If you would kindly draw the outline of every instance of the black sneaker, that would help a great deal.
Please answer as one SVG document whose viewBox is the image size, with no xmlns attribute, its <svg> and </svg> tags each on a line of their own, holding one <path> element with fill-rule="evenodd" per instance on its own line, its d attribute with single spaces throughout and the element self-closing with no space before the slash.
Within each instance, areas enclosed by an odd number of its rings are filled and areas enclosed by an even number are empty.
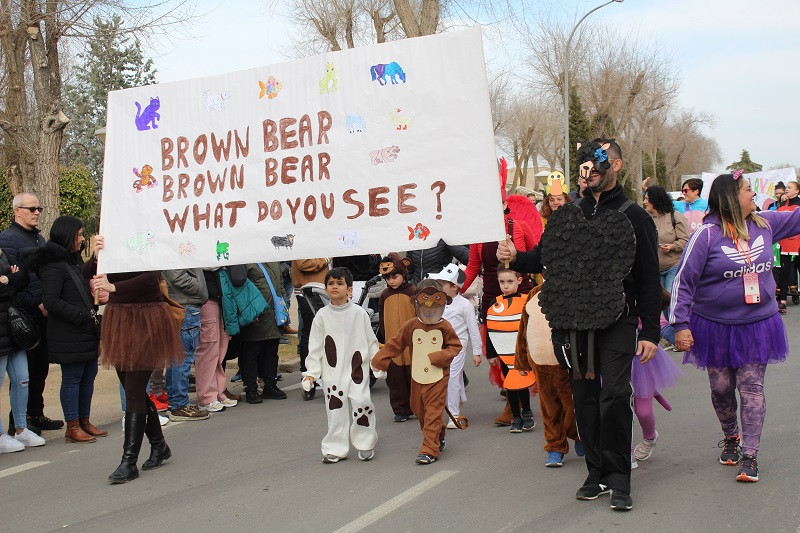
<svg viewBox="0 0 800 533">
<path fill-rule="evenodd" d="M 740 440 L 738 435 L 734 436 L 726 437 L 718 443 L 718 447 L 723 449 L 719 459 L 719 462 L 724 465 L 737 465 L 740 458 L 739 449 L 739 444 Z"/>
<path fill-rule="evenodd" d="M 740 465 L 739 472 L 736 479 L 737 481 L 746 482 L 757 482 L 759 479 L 757 458 L 746 455 L 742 455 Z"/>
<path fill-rule="evenodd" d="M 512 433 L 521 433 L 523 430 L 523 422 L 522 418 L 518 417 L 515 417 L 512 422 L 511 425 L 509 432 Z"/>
<path fill-rule="evenodd" d="M 633 502 L 631 496 L 627 493 L 621 490 L 613 489 L 610 500 L 610 505 L 611 509 L 618 511 L 627 511 L 631 510 L 633 506 Z"/>
<path fill-rule="evenodd" d="M 446 446 L 445 439 L 443 438 L 440 439 L 439 450 L 440 452 L 444 451 Z"/>
<path fill-rule="evenodd" d="M 52 420 L 43 414 L 42 416 L 31 416 L 27 418 L 28 425 L 29 429 L 33 429 L 30 427 L 32 426 L 41 430 L 58 430 L 64 428 L 64 422 L 60 420 Z"/>
<path fill-rule="evenodd" d="M 533 417 L 533 412 L 529 410 L 527 411 L 522 411 L 522 422 L 523 420 L 522 427 L 523 431 L 531 431 L 536 427 L 536 423 Z"/>
<path fill-rule="evenodd" d="M 600 495 L 608 494 L 612 491 L 607 486 L 596 483 L 586 483 L 576 492 L 576 498 L 582 500 L 596 500 Z"/>
<path fill-rule="evenodd" d="M 398 413 L 400 414 L 395 414 L 394 419 L 395 422 L 404 422 L 408 420 L 409 419 L 409 415 L 402 413 Z"/>
<path fill-rule="evenodd" d="M 286 399 L 287 397 L 286 393 L 273 384 L 269 385 L 265 384 L 261 397 L 264 399 L 272 399 L 279 400 Z"/>
<path fill-rule="evenodd" d="M 436 461 L 438 459 L 429 454 L 419 454 L 415 460 L 416 463 L 425 465 L 430 464 Z"/>
<path fill-rule="evenodd" d="M 262 397 L 258 394 L 257 390 L 251 391 L 247 390 L 245 393 L 245 401 L 250 404 L 259 404 L 263 402 Z"/>
</svg>

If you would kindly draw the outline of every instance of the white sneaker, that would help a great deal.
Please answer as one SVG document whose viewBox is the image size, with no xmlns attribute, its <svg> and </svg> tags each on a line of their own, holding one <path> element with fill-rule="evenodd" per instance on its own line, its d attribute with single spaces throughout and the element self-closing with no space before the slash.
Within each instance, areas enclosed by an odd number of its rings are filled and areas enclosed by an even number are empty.
<svg viewBox="0 0 800 533">
<path fill-rule="evenodd" d="M 358 458 L 363 461 L 368 461 L 372 459 L 373 459 L 375 454 L 374 449 L 370 449 L 372 450 L 358 451 Z"/>
<path fill-rule="evenodd" d="M 26 427 L 20 434 L 16 434 L 14 437 L 17 441 L 21 443 L 26 447 L 36 447 L 45 445 L 46 443 L 45 439 L 37 435 L 28 429 Z"/>
<path fill-rule="evenodd" d="M 634 450 L 634 455 L 637 460 L 642 461 L 648 460 L 652 455 L 653 449 L 656 445 L 656 442 L 658 438 L 658 433 L 656 430 L 655 437 L 651 440 L 645 439 L 636 446 Z"/>
<path fill-rule="evenodd" d="M 458 429 L 458 426 L 451 420 L 449 420 L 446 426 L 447 429 Z"/>
<path fill-rule="evenodd" d="M 219 403 L 226 407 L 233 407 L 237 405 L 238 403 L 236 400 L 230 399 L 226 397 L 218 402 Z"/>
<path fill-rule="evenodd" d="M 159 422 L 161 426 L 165 426 L 169 421 L 169 418 L 161 415 L 161 414 L 158 415 L 159 419 Z"/>
<path fill-rule="evenodd" d="M 217 401 L 214 401 L 207 404 L 199 405 L 199 409 L 204 411 L 211 412 L 219 412 L 225 410 L 225 407 L 221 402 Z"/>
<path fill-rule="evenodd" d="M 0 453 L 9 453 L 22 451 L 26 448 L 22 443 L 4 433 L 0 437 Z"/>
</svg>

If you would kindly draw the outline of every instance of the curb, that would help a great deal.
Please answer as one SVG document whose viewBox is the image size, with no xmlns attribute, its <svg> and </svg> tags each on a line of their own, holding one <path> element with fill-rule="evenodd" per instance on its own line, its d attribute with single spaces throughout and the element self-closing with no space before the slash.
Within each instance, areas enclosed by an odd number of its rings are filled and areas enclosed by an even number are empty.
<svg viewBox="0 0 800 533">
<path fill-rule="evenodd" d="M 280 361 L 278 367 L 278 371 L 282 373 L 293 373 L 299 371 L 300 367 L 300 360 L 299 356 L 295 358 L 287 361 Z"/>
</svg>

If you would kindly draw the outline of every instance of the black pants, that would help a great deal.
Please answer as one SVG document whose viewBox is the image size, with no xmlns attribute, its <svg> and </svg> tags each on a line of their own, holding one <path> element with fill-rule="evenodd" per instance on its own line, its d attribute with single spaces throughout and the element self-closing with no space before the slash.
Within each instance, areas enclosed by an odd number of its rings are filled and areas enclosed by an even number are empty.
<svg viewBox="0 0 800 533">
<path fill-rule="evenodd" d="M 126 412 L 141 413 L 146 413 L 148 397 L 147 390 L 147 384 L 150 378 L 152 371 L 148 370 L 123 371 L 117 370 L 118 377 L 125 391 L 126 408 Z"/>
<path fill-rule="evenodd" d="M 298 354 L 300 358 L 300 371 L 306 371 L 305 361 L 308 354 L 308 343 L 311 329 L 314 317 L 317 311 L 326 305 L 320 295 L 315 293 L 309 288 L 304 288 L 297 294 L 298 310 L 301 315 L 303 325 L 298 346 Z"/>
<path fill-rule="evenodd" d="M 785 254 L 781 254 L 781 261 L 779 287 L 779 300 L 785 301 L 787 300 L 789 286 L 797 284 L 797 276 L 796 267 L 798 260 L 798 256 L 796 256 Z"/>
<path fill-rule="evenodd" d="M 40 343 L 34 348 L 27 351 L 27 356 L 29 379 L 28 392 L 27 415 L 31 417 L 43 416 L 44 402 L 43 395 L 46 380 L 49 370 L 49 354 L 46 336 L 46 320 L 37 320 L 40 333 Z"/>
<path fill-rule="evenodd" d="M 630 493 L 630 449 L 632 437 L 633 410 L 632 405 L 631 369 L 636 347 L 636 317 L 624 317 L 607 329 L 596 332 L 595 342 L 597 378 L 592 380 L 583 379 L 571 381 L 578 431 L 586 451 L 585 457 L 588 471 L 587 483 L 601 483 L 609 487 Z"/>
<path fill-rule="evenodd" d="M 243 384 L 246 391 L 257 391 L 257 380 L 259 376 L 264 380 L 265 385 L 275 385 L 278 365 L 278 354 L 279 338 L 260 341 L 242 341 L 239 362 Z"/>
</svg>

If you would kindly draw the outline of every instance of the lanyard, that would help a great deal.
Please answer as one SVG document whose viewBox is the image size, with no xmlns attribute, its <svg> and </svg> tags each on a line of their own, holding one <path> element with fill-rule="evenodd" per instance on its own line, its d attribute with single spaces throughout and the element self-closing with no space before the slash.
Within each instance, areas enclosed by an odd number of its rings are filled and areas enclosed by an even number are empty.
<svg viewBox="0 0 800 533">
<path fill-rule="evenodd" d="M 730 232 L 733 242 L 738 252 L 743 254 L 748 265 L 748 266 L 752 265 L 752 262 L 750 254 L 750 249 L 749 245 L 745 242 L 746 248 L 742 245 L 741 246 L 740 240 L 736 237 L 736 233 L 733 227 L 730 223 L 726 223 Z"/>
</svg>

